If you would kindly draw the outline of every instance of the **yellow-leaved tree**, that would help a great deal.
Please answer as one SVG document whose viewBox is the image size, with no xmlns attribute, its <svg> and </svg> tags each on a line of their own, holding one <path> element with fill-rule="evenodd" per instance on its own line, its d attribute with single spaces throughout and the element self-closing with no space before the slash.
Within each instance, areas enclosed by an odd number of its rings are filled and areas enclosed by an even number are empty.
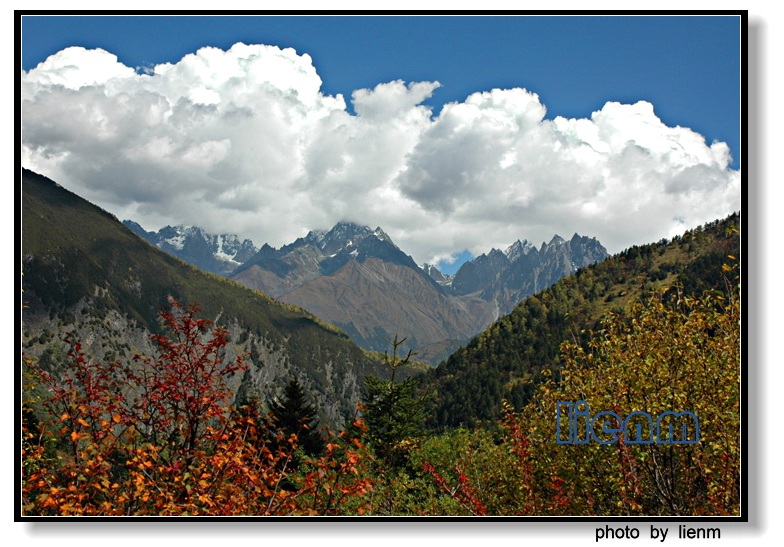
<svg viewBox="0 0 784 547">
<path fill-rule="evenodd" d="M 535 398 L 520 415 L 508 414 L 506 424 L 511 444 L 517 450 L 524 477 L 527 513 L 541 514 L 586 515 L 736 515 L 740 513 L 741 392 L 740 299 L 736 293 L 728 297 L 714 291 L 692 298 L 672 289 L 630 306 L 626 313 L 607 317 L 587 348 L 569 342 L 562 345 L 564 367 L 538 388 Z"/>
</svg>

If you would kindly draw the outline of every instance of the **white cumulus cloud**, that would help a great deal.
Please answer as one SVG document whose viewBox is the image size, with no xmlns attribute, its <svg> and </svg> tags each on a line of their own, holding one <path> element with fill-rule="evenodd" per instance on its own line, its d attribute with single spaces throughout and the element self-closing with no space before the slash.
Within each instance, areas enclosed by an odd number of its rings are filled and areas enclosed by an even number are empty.
<svg viewBox="0 0 784 547">
<path fill-rule="evenodd" d="M 342 97 L 322 94 L 320 78 L 310 56 L 274 46 L 237 44 L 227 51 L 207 46 L 175 63 L 161 64 L 143 73 L 122 65 L 111 52 L 73 47 L 62 50 L 22 76 L 22 164 L 53 179 L 120 217 L 134 219 L 148 229 L 179 223 L 198 225 L 212 232 L 232 232 L 261 244 L 283 245 L 313 229 L 327 229 L 341 219 L 381 227 L 420 263 L 434 261 L 466 249 L 477 255 L 494 246 L 502 249 L 518 238 L 540 243 L 556 233 L 569 238 L 574 232 L 599 238 L 611 252 L 670 236 L 740 209 L 740 174 L 730 168 L 730 152 L 725 143 L 709 143 L 690 128 L 668 127 L 658 118 L 651 103 L 622 104 L 611 102 L 585 119 L 549 118 L 537 94 L 522 88 L 476 92 L 460 103 L 448 103 L 437 116 L 422 103 L 438 91 L 439 82 L 386 82 L 352 93 L 353 115 Z"/>
</svg>

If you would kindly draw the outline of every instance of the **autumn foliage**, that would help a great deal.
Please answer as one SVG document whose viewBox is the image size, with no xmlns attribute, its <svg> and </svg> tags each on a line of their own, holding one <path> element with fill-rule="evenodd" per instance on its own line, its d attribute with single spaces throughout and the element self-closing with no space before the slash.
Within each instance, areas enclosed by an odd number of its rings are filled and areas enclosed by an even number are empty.
<svg viewBox="0 0 784 547">
<path fill-rule="evenodd" d="M 197 316 L 198 310 L 175 303 L 162 317 L 167 333 L 153 337 L 159 351 L 152 358 L 138 356 L 129 362 L 90 362 L 77 340 L 69 339 L 70 353 L 64 366 L 46 371 L 30 359 L 25 362 L 22 455 L 22 502 L 24 515 L 255 515 L 464 515 L 468 516 L 669 515 L 737 516 L 741 510 L 740 299 L 729 282 L 727 292 L 710 291 L 691 297 L 676 287 L 634 302 L 622 313 L 608 314 L 598 331 L 586 334 L 587 343 L 566 342 L 561 345 L 562 368 L 542 373 L 545 380 L 535 385 L 531 402 L 520 411 L 506 403 L 495 427 L 451 430 L 436 435 L 417 428 L 422 417 L 416 396 L 406 383 L 370 382 L 364 407 L 367 421 L 355 417 L 340 434 L 325 434 L 323 450 L 308 452 L 297 436 L 254 403 L 234 409 L 228 380 L 247 368 L 245 355 L 231 356 L 228 333 Z M 586 401 L 594 411 L 607 410 L 619 415 L 690 411 L 699 417 L 700 439 L 697 444 L 633 443 L 621 438 L 614 443 L 557 444 L 555 411 L 558 401 Z"/>
<path fill-rule="evenodd" d="M 457 502 L 459 514 L 531 515 L 620 515 L 631 516 L 668 515 L 734 516 L 741 511 L 740 332 L 740 301 L 738 295 L 708 291 L 699 297 L 683 295 L 677 288 L 654 294 L 644 302 L 633 303 L 625 313 L 609 315 L 586 347 L 568 341 L 562 345 L 563 368 L 538 386 L 531 403 L 518 413 L 507 404 L 494 445 L 484 444 L 483 452 L 495 451 L 493 466 L 471 464 L 472 451 L 464 448 L 482 438 L 473 431 L 457 456 L 440 457 L 440 466 L 428 459 L 423 465 L 441 491 Z M 587 401 L 592 409 L 611 411 L 622 417 L 640 411 L 655 415 L 668 411 L 691 411 L 699 418 L 700 438 L 696 444 L 630 443 L 622 436 L 614 443 L 556 444 L 556 405 L 559 401 Z"/>
<path fill-rule="evenodd" d="M 77 340 L 68 339 L 71 348 L 66 365 L 57 371 L 47 372 L 28 359 L 25 364 L 25 401 L 23 405 L 22 502 L 24 515 L 257 515 L 338 514 L 346 507 L 361 513 L 362 502 L 347 503 L 347 498 L 362 498 L 373 486 L 360 472 L 366 455 L 360 437 L 345 432 L 334 436 L 321 456 L 302 459 L 295 474 L 288 465 L 298 447 L 296 434 L 285 439 L 277 437 L 268 417 L 252 406 L 234 410 L 227 380 L 247 367 L 245 356 L 227 358 L 228 333 L 197 316 L 199 309 L 172 301 L 171 310 L 161 314 L 167 333 L 153 336 L 158 350 L 153 358 L 137 356 L 130 362 L 89 362 Z M 361 432 L 363 425 L 357 421 L 351 431 Z"/>
</svg>

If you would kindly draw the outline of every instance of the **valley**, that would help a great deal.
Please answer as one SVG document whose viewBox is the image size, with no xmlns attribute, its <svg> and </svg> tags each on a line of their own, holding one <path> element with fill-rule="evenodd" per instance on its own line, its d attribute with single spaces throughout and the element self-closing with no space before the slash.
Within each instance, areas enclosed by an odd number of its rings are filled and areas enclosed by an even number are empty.
<svg viewBox="0 0 784 547">
<path fill-rule="evenodd" d="M 175 226 L 159 244 L 141 239 L 137 226 L 130 226 L 44 177 L 23 171 L 22 322 L 24 509 L 29 515 L 506 515 L 614 514 L 628 502 L 623 514 L 737 514 L 740 493 L 738 464 L 740 219 L 738 213 L 692 229 L 672 239 L 631 247 L 609 258 L 597 240 L 575 234 L 569 241 L 556 237 L 538 248 L 523 240 L 468 261 L 451 277 L 418 265 L 381 230 L 343 222 L 326 232 L 314 232 L 278 250 L 265 244 L 226 277 L 171 256 L 194 240 L 214 243 L 201 258 L 223 254 L 226 265 L 239 260 L 238 239 Z M 551 406 L 558 400 L 591 400 L 591 409 L 614 403 L 621 416 L 646 404 L 655 413 L 682 388 L 685 374 L 690 388 L 684 403 L 700 418 L 702 438 L 721 439 L 724 456 L 695 443 L 677 455 L 653 444 L 626 449 L 634 475 L 594 451 L 551 453 Z M 644 477 L 649 465 L 678 471 L 673 487 L 663 490 Z M 290 414 L 319 428 L 311 435 L 283 428 L 274 412 Z M 721 466 L 707 487 L 700 469 Z M 605 495 L 589 498 L 579 495 L 593 484 Z M 611 486 L 620 483 L 632 494 L 619 497 Z M 308 439 L 309 452 L 298 449 L 299 438 Z"/>
<path fill-rule="evenodd" d="M 395 336 L 407 339 L 404 348 L 419 352 L 423 361 L 436 365 L 443 354 L 425 349 L 454 341 L 464 343 L 511 310 L 522 300 L 581 268 L 605 259 L 609 254 L 596 239 L 575 235 L 568 241 L 558 236 L 537 248 L 526 240 L 518 240 L 503 251 L 495 249 L 463 264 L 454 276 L 445 277 L 436 267 L 426 264 L 420 267 L 382 229 L 341 222 L 328 231 L 313 231 L 278 250 L 264 243 L 252 256 L 253 243 L 246 239 L 241 245 L 234 235 L 211 235 L 196 227 L 166 227 L 156 232 L 147 232 L 136 223 L 126 220 L 124 224 L 161 249 L 198 267 L 211 264 L 211 270 L 252 289 L 258 290 L 280 301 L 300 307 L 343 330 L 356 344 L 367 350 L 383 352 Z M 233 258 L 226 261 L 222 241 L 232 242 Z"/>
</svg>

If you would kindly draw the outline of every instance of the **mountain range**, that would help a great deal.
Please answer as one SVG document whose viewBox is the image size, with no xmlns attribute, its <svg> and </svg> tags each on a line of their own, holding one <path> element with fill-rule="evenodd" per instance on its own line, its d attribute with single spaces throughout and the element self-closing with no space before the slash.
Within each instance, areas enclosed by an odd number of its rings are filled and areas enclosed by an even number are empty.
<svg viewBox="0 0 784 547">
<path fill-rule="evenodd" d="M 420 268 L 382 231 L 344 222 L 325 232 L 313 232 L 278 251 L 266 244 L 232 273 L 236 282 L 191 266 L 145 241 L 111 215 L 39 174 L 22 170 L 22 353 L 52 372 L 67 364 L 66 332 L 78 339 L 91 360 L 124 360 L 153 351 L 149 335 L 162 331 L 157 315 L 171 297 L 201 306 L 203 315 L 231 332 L 228 357 L 246 353 L 252 365 L 244 376 L 232 380 L 236 398 L 253 395 L 266 402 L 281 395 L 287 382 L 294 376 L 308 392 L 325 424 L 337 425 L 354 412 L 365 376 L 389 377 L 381 356 L 361 349 L 322 312 L 322 317 L 280 300 L 299 298 L 349 316 L 360 335 L 381 335 L 392 317 L 393 334 L 421 336 L 447 336 L 427 347 L 438 367 L 409 366 L 397 378 L 417 374 L 422 391 L 429 393 L 430 427 L 473 426 L 497 419 L 504 399 L 520 409 L 547 368 L 558 370 L 560 344 L 567 339 L 585 344 L 607 313 L 621 313 L 631 301 L 671 286 L 675 296 L 727 290 L 740 250 L 738 214 L 691 230 L 673 240 L 632 247 L 606 260 L 584 267 L 605 252 L 596 240 L 575 235 L 568 241 L 556 237 L 537 248 L 525 241 L 514 242 L 506 251 L 493 250 L 466 264 L 451 278 L 430 267 Z M 426 328 L 456 328 L 484 313 L 491 325 L 466 343 L 441 332 L 434 335 Z M 517 304 L 509 314 L 498 317 L 507 303 L 567 272 L 574 271 Z M 238 281 L 263 283 L 278 299 L 241 285 Z"/>
<path fill-rule="evenodd" d="M 575 234 L 568 242 L 556 234 L 549 243 L 542 243 L 539 249 L 526 240 L 517 240 L 504 251 L 494 249 L 462 265 L 453 278 L 447 279 L 432 267 L 428 268 L 430 275 L 454 295 L 475 295 L 498 306 L 499 315 L 506 315 L 524 298 L 545 289 L 564 276 L 572 274 L 579 269 L 604 260 L 609 256 L 606 250 L 596 239 Z"/>
<path fill-rule="evenodd" d="M 383 352 L 395 336 L 407 339 L 404 348 L 417 349 L 432 343 L 450 339 L 465 340 L 495 319 L 495 310 L 486 302 L 474 296 L 456 297 L 450 294 L 419 267 L 410 256 L 401 251 L 384 231 L 350 223 L 339 223 L 329 231 L 314 231 L 277 251 L 265 244 L 259 252 L 231 275 L 231 279 L 249 287 L 260 290 L 281 301 L 301 307 L 342 329 L 361 347 Z"/>
<path fill-rule="evenodd" d="M 301 307 L 343 330 L 362 348 L 383 352 L 395 336 L 407 338 L 404 348 L 417 350 L 419 359 L 435 364 L 499 317 L 509 312 L 524 298 L 549 286 L 562 277 L 608 257 L 607 251 L 596 239 L 575 235 L 568 241 L 556 235 L 538 248 L 526 240 L 515 242 L 504 251 L 495 249 L 463 264 L 454 276 L 443 275 L 435 266 L 426 264 L 421 267 L 394 243 L 382 229 L 341 222 L 328 231 L 312 231 L 292 243 L 276 249 L 266 244 L 256 251 L 252 242 L 229 235 L 212 235 L 197 227 L 168 226 L 156 232 L 147 232 L 133 221 L 125 220 L 125 225 L 158 247 L 198 267 L 223 275 L 248 287 L 259 290 L 278 300 Z"/>
<path fill-rule="evenodd" d="M 149 334 L 162 332 L 158 314 L 174 298 L 185 304 L 197 304 L 203 317 L 227 329 L 231 335 L 226 357 L 247 354 L 251 366 L 244 375 L 234 377 L 231 384 L 237 398 L 255 397 L 264 402 L 282 396 L 288 382 L 295 377 L 317 407 L 322 423 L 336 427 L 355 412 L 365 376 L 390 377 L 382 358 L 360 349 L 342 332 L 300 308 L 273 300 L 264 294 L 192 266 L 145 242 L 110 214 L 45 177 L 24 169 L 22 175 L 22 350 L 25 358 L 35 359 L 53 373 L 68 363 L 69 346 L 65 341 L 66 332 L 79 341 L 88 357 L 93 360 L 131 362 L 134 355 L 150 355 L 154 350 Z M 420 370 L 410 366 L 401 373 L 408 377 Z"/>
</svg>

